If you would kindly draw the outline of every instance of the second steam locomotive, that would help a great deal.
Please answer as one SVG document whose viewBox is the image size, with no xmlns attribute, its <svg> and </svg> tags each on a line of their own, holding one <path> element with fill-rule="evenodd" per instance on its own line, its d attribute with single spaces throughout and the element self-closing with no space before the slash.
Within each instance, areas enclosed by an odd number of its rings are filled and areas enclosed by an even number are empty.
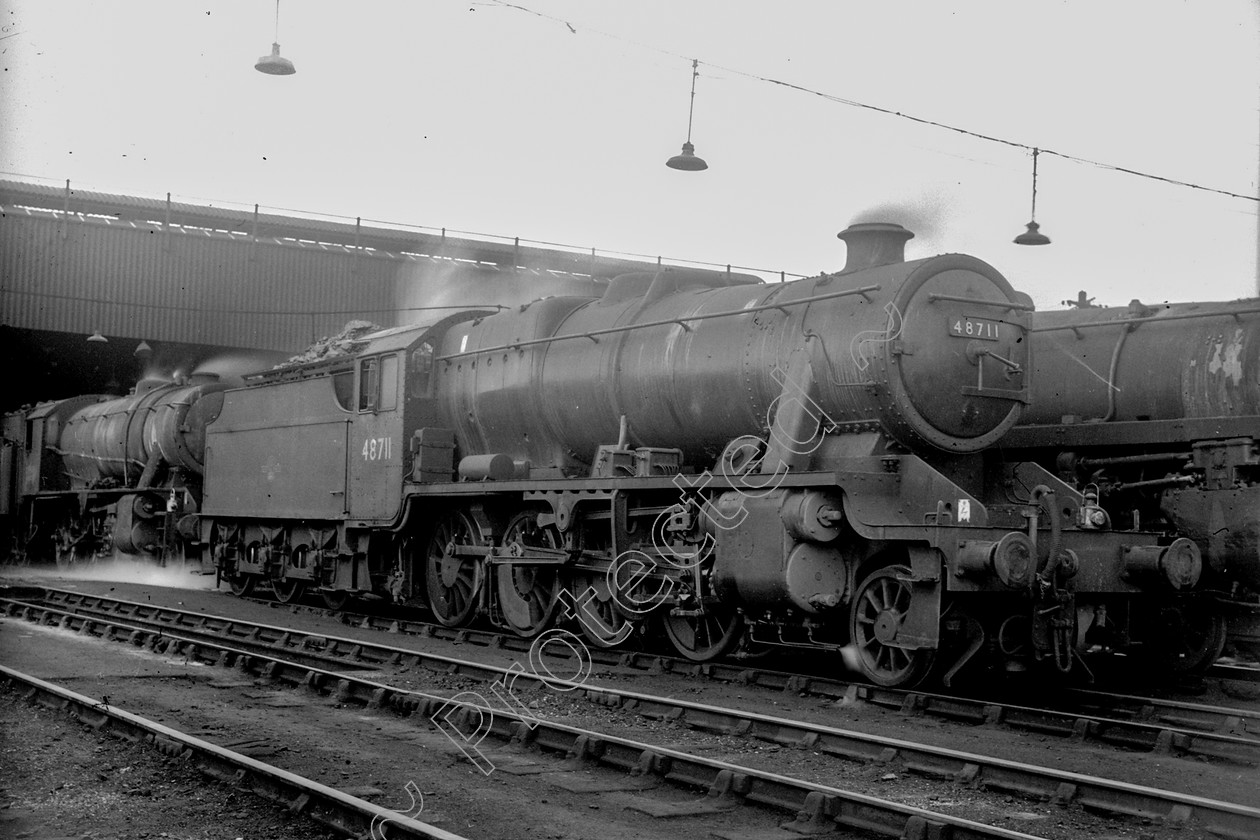
<svg viewBox="0 0 1260 840">
<path fill-rule="evenodd" d="M 1194 594 L 1159 603 L 1160 648 L 1177 652 L 1173 666 L 1189 669 L 1209 664 L 1221 651 L 1228 635 L 1239 647 L 1260 650 L 1260 458 L 1260 301 L 1145 305 L 1135 300 L 1126 307 L 1092 307 L 1083 294 L 1076 309 L 1037 314 L 1033 331 L 1035 397 L 1019 426 L 1002 441 L 1008 457 L 1034 459 L 1098 502 L 1115 523 L 1185 536 L 1201 547 L 1204 557 L 1204 578 Z"/>
<path fill-rule="evenodd" d="M 199 552 L 239 594 L 263 585 L 285 602 L 314 591 L 336 608 L 359 596 L 427 606 L 441 623 L 455 627 L 482 618 L 527 637 L 569 621 L 594 645 L 615 646 L 660 632 L 682 655 L 703 662 L 741 648 L 851 646 L 862 673 L 878 684 L 909 687 L 934 674 L 949 682 L 964 669 L 1046 667 L 1087 673 L 1093 654 L 1121 651 L 1160 659 L 1168 654 L 1167 610 L 1199 602 L 1204 567 L 1201 534 L 1178 528 L 1179 519 L 1121 515 L 1104 492 L 1048 455 L 1063 448 L 1018 424 L 1041 416 L 1036 331 L 1030 299 L 978 258 L 954 254 L 904 262 L 905 228 L 862 223 L 844 231 L 849 261 L 840 272 L 775 285 L 728 272 L 676 269 L 620 276 L 599 296 L 559 296 L 500 312 L 473 310 L 364 336 L 350 353 L 255 374 L 244 388 L 169 392 L 190 404 L 178 428 L 197 458 L 141 446 L 116 453 L 101 444 L 67 477 L 58 467 L 70 429 L 83 412 L 122 416 L 121 403 L 50 403 L 5 427 L 24 492 L 8 500 L 30 532 L 33 504 L 62 518 L 44 527 L 74 542 L 76 498 L 112 514 L 97 529 L 119 528 L 124 508 L 155 528 L 127 539 Z M 99 496 L 106 467 L 122 458 L 110 497 Z"/>
</svg>

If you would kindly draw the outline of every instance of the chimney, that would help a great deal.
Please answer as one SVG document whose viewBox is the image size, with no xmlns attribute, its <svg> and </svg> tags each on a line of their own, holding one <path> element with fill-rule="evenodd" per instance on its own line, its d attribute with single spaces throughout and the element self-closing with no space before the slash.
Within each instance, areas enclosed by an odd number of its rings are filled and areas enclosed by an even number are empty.
<svg viewBox="0 0 1260 840">
<path fill-rule="evenodd" d="M 836 235 L 847 245 L 847 257 L 845 266 L 840 274 L 904 261 L 905 242 L 914 237 L 913 233 L 898 224 L 881 222 L 854 223 Z"/>
</svg>

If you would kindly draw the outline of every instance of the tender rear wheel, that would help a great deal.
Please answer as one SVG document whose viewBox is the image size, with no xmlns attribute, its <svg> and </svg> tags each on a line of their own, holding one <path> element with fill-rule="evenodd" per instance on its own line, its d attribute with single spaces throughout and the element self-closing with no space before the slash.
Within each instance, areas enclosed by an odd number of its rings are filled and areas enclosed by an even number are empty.
<svg viewBox="0 0 1260 840">
<path fill-rule="evenodd" d="M 348 591 L 342 590 L 330 590 L 326 589 L 320 591 L 320 595 L 325 605 L 330 609 L 335 611 L 339 611 L 343 610 L 351 599 L 351 595 Z"/>
<path fill-rule="evenodd" d="M 223 575 L 233 593 L 239 597 L 245 597 L 251 594 L 260 579 L 258 575 L 242 573 L 234 570 L 239 567 L 234 563 L 231 567 L 234 571 L 231 575 Z M 262 544 L 254 540 L 244 547 L 244 559 L 251 564 L 257 564 L 262 554 Z"/>
<path fill-rule="evenodd" d="M 498 565 L 495 575 L 499 606 L 505 620 L 512 630 L 523 637 L 530 638 L 544 631 L 550 624 L 555 614 L 561 589 L 558 566 L 552 565 L 521 565 Z M 514 556 L 521 556 L 527 548 L 559 549 L 561 537 L 554 527 L 540 527 L 537 522 L 538 512 L 526 511 L 516 515 L 509 523 L 502 538 L 502 545 Z"/>
<path fill-rule="evenodd" d="M 226 579 L 233 594 L 239 597 L 246 597 L 252 593 L 257 582 L 256 575 L 236 574 L 226 578 Z"/>
<path fill-rule="evenodd" d="M 898 577 L 909 577 L 911 571 L 903 566 L 892 566 L 879 569 L 865 578 L 856 590 L 851 609 L 850 630 L 859 669 L 871 681 L 879 685 L 894 687 L 911 687 L 923 681 L 933 664 L 934 650 L 907 650 L 894 645 L 909 610 L 912 594 L 910 583 Z"/>
<path fill-rule="evenodd" d="M 456 553 L 459 547 L 477 546 L 481 544 L 480 534 L 472 521 L 463 511 L 449 511 L 439 519 L 427 541 L 424 560 L 426 585 L 429 605 L 438 621 L 445 626 L 462 626 L 471 619 L 475 611 L 482 578 L 481 564 L 478 558 L 460 556 Z"/>
<path fill-rule="evenodd" d="M 305 587 L 302 581 L 289 579 L 279 579 L 272 582 L 273 591 L 278 601 L 285 604 L 289 604 L 297 602 L 301 598 L 305 591 Z"/>
</svg>

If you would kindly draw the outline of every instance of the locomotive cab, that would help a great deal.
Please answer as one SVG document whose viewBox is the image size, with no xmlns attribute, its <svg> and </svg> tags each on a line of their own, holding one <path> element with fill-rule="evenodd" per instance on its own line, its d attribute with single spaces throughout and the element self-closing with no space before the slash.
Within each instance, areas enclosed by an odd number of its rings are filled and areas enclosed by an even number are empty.
<svg viewBox="0 0 1260 840">
<path fill-rule="evenodd" d="M 395 528 L 402 514 L 403 484 L 413 471 L 420 448 L 413 444 L 419 430 L 434 426 L 435 411 L 431 393 L 432 347 L 450 324 L 485 313 L 468 310 L 433 323 L 382 330 L 351 341 L 341 351 L 313 361 L 286 365 L 248 377 L 246 387 L 227 392 L 221 417 L 207 429 L 207 476 L 200 529 L 220 575 L 241 595 L 264 582 L 286 603 L 311 588 L 337 607 L 350 595 L 378 591 L 387 572 L 373 558 L 371 537 Z M 449 447 L 446 467 L 439 475 L 449 481 L 452 471 Z M 432 454 L 422 459 L 427 467 L 435 467 Z"/>
</svg>

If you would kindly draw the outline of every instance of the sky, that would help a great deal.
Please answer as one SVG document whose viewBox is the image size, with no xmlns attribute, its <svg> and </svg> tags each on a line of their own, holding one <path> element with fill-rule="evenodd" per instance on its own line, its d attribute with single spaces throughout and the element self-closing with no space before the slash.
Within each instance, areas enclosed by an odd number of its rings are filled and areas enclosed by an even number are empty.
<svg viewBox="0 0 1260 840">
<path fill-rule="evenodd" d="M 252 69 L 277 35 L 273 0 L 0 0 L 0 177 L 65 183 L 85 189 L 231 206 L 244 205 L 495 235 L 638 255 L 807 275 L 844 266 L 844 246 L 834 235 L 855 220 L 899 221 L 915 232 L 906 257 L 968 252 L 993 264 L 1046 310 L 1084 290 L 1100 304 L 1221 299 L 1256 296 L 1260 143 L 1260 4 L 1256 0 L 1068 2 L 824 2 L 523 0 L 519 2 L 281 0 L 277 27 L 281 53 L 296 64 L 295 76 L 267 76 Z M 687 137 L 692 58 L 699 61 L 691 138 L 708 171 L 682 173 L 663 166 Z M 1024 248 L 1011 242 L 1031 218 L 1031 147 L 1039 147 L 1036 218 L 1052 245 Z M 1240 195 L 1235 197 L 1116 171 L 1120 167 Z M 951 125 L 966 134 L 885 113 Z M 1108 165 L 1082 164 L 1049 151 Z"/>
</svg>

